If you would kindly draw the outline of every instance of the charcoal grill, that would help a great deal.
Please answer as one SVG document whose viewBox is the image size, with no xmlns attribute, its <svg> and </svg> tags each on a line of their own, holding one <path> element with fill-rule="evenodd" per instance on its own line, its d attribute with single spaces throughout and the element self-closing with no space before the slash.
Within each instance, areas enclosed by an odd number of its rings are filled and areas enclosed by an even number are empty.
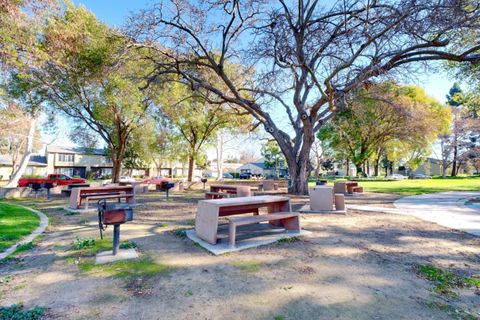
<svg viewBox="0 0 480 320">
<path fill-rule="evenodd" d="M 113 236 L 113 255 L 117 255 L 116 254 L 119 248 L 120 229 L 120 225 L 126 222 L 133 220 L 133 210 L 129 204 L 123 203 L 107 203 L 106 198 L 98 201 L 97 207 L 98 209 L 98 221 L 101 239 L 103 239 L 103 233 L 109 225 L 114 225 Z"/>
</svg>

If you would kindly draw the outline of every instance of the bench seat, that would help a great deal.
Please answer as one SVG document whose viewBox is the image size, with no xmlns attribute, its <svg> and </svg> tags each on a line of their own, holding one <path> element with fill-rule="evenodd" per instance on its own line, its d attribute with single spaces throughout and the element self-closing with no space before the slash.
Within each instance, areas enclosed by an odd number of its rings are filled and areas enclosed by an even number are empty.
<svg viewBox="0 0 480 320">
<path fill-rule="evenodd" d="M 235 195 L 234 193 L 224 192 L 206 192 L 205 195 L 206 199 L 217 199 L 226 198 L 235 197 Z"/>
<path fill-rule="evenodd" d="M 276 212 L 271 214 L 261 215 L 257 215 L 245 217 L 239 217 L 229 218 L 229 242 L 230 246 L 234 246 L 236 238 L 236 228 L 240 226 L 255 224 L 262 222 L 277 222 L 271 224 L 282 226 L 287 230 L 300 232 L 299 214 L 295 212 Z"/>
</svg>

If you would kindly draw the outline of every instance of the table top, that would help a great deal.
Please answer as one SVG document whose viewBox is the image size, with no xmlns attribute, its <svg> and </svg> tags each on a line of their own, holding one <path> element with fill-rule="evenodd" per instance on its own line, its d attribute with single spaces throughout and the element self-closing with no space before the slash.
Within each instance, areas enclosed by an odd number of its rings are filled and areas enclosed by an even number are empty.
<svg viewBox="0 0 480 320">
<path fill-rule="evenodd" d="M 198 204 L 204 203 L 212 205 L 221 206 L 233 206 L 242 205 L 255 204 L 259 204 L 266 203 L 264 204 L 279 202 L 289 201 L 290 199 L 289 197 L 281 196 L 275 196 L 266 195 L 262 196 L 251 196 L 247 197 L 225 198 L 220 199 L 200 200 Z"/>
</svg>

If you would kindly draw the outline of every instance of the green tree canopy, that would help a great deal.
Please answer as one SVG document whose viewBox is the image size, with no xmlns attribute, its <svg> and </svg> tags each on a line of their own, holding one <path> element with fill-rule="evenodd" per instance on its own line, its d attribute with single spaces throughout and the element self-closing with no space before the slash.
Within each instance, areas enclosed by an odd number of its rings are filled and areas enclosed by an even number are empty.
<svg viewBox="0 0 480 320">
<path fill-rule="evenodd" d="M 354 92 L 349 99 L 348 108 L 342 111 L 324 128 L 318 133 L 318 138 L 327 140 L 331 148 L 337 151 L 337 153 L 350 159 L 356 166 L 358 172 L 363 172 L 362 167 L 368 159 L 375 157 L 377 168 L 381 157 L 394 149 L 397 153 L 401 149 L 403 157 L 416 150 L 428 150 L 440 132 L 447 129 L 451 117 L 449 111 L 435 100 L 427 96 L 421 88 L 414 86 L 402 86 L 392 82 L 387 82 L 378 84 L 372 84 Z M 416 154 L 426 155 L 425 151 Z"/>
</svg>

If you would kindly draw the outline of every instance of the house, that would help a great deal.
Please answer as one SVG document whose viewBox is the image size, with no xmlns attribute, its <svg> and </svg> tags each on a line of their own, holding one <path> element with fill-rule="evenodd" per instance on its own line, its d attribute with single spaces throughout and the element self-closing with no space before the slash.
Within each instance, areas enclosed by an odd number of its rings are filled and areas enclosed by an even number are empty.
<svg viewBox="0 0 480 320">
<path fill-rule="evenodd" d="M 436 159 L 432 158 L 427 158 L 426 161 L 421 164 L 413 173 L 415 174 L 436 175 L 441 175 L 442 173 L 442 164 L 441 160 Z"/>
<path fill-rule="evenodd" d="M 104 149 L 91 149 L 76 147 L 46 146 L 47 169 L 48 173 L 62 173 L 71 176 L 77 176 L 85 178 L 88 171 L 92 172 L 94 177 L 99 177 L 112 174 L 113 165 L 111 159 L 106 154 Z"/>
<path fill-rule="evenodd" d="M 45 156 L 36 155 L 32 155 L 29 162 L 24 175 L 28 175 L 45 176 L 47 173 L 47 161 Z M 9 180 L 12 173 L 12 157 L 9 155 L 0 155 L 0 181 L 5 179 L 5 181 Z"/>
<path fill-rule="evenodd" d="M 405 167 L 401 165 L 395 173 L 398 173 L 404 175 L 414 174 L 435 175 L 441 175 L 442 173 L 442 164 L 441 160 L 440 160 L 428 157 L 423 163 L 419 165 L 417 169 L 412 172 L 407 172 Z"/>
<path fill-rule="evenodd" d="M 240 172 L 238 169 L 244 165 L 242 163 L 230 162 L 228 162 L 224 161 L 223 166 L 223 173 L 236 173 Z M 218 170 L 218 166 L 216 158 L 210 162 L 209 167 L 204 173 L 205 174 L 209 176 L 216 176 Z"/>
<path fill-rule="evenodd" d="M 86 178 L 88 172 L 92 172 L 93 178 L 98 178 L 113 174 L 113 164 L 111 159 L 106 153 L 104 149 L 92 149 L 77 147 L 65 147 L 52 145 L 45 148 L 45 156 L 37 155 L 32 156 L 24 175 L 30 175 L 45 176 L 50 173 L 59 173 Z M 188 169 L 186 165 L 179 162 L 172 162 L 164 163 L 162 168 L 158 168 L 153 161 L 148 167 L 129 170 L 123 169 L 124 173 L 133 176 L 161 176 L 184 177 L 188 175 Z M 12 160 L 10 155 L 0 155 L 0 180 L 9 180 L 12 173 Z M 194 171 L 194 176 L 202 176 L 202 171 L 197 168 Z"/>
<path fill-rule="evenodd" d="M 272 177 L 276 175 L 275 170 L 274 168 L 267 168 L 264 161 L 264 158 L 261 158 L 257 160 L 256 161 L 245 164 L 239 167 L 238 166 L 238 171 L 240 174 L 243 173 L 249 173 L 255 175 L 261 175 L 265 177 Z M 287 175 L 287 168 L 279 168 L 279 177 L 283 177 Z"/>
</svg>

